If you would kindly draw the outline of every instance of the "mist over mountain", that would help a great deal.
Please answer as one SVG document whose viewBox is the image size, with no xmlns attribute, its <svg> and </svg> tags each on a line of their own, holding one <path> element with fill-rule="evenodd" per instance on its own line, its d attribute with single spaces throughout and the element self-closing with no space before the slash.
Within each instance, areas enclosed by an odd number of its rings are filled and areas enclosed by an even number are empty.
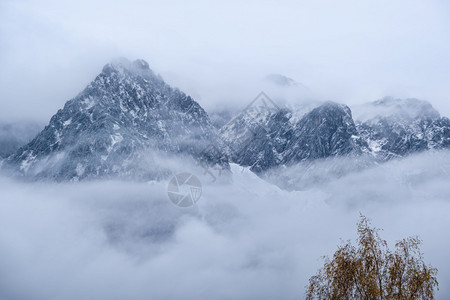
<svg viewBox="0 0 450 300">
<path fill-rule="evenodd" d="M 302 84 L 298 82 L 291 78 L 281 74 L 270 74 L 265 77 L 265 80 L 279 86 L 284 87 L 300 87 L 304 88 Z"/>
<path fill-rule="evenodd" d="M 262 97 L 259 103 L 245 109 L 220 130 L 222 137 L 232 150 L 230 154 L 231 160 L 244 166 L 249 166 L 253 171 L 260 173 L 275 168 L 274 173 L 281 167 L 289 167 L 296 164 L 307 165 L 309 160 L 320 159 L 346 158 L 363 162 L 360 166 L 384 162 L 393 158 L 400 158 L 410 154 L 428 150 L 449 148 L 450 126 L 449 119 L 441 116 L 428 102 L 415 99 L 402 99 L 386 98 L 363 105 L 355 107 L 356 117 L 348 106 L 331 102 L 319 103 L 296 107 L 280 108 L 274 103 Z"/>
<path fill-rule="evenodd" d="M 367 143 L 371 152 L 379 158 L 383 160 L 398 157 L 402 157 L 409 154 L 432 149 L 440 149 L 450 147 L 450 120 L 445 117 L 441 117 L 438 111 L 433 108 L 430 103 L 416 99 L 403 99 L 385 98 L 358 108 L 357 125 L 359 133 Z"/>
<path fill-rule="evenodd" d="M 209 157 L 200 153 L 209 145 L 218 145 L 219 141 L 216 131 L 205 111 L 193 99 L 177 89 L 171 87 L 152 71 L 144 60 L 129 61 L 125 59 L 119 59 L 105 66 L 100 74 L 79 94 L 68 102 L 51 119 L 48 125 L 29 143 L 21 148 L 7 159 L 6 164 L 23 176 L 37 179 L 42 178 L 57 180 L 79 180 L 87 178 L 104 178 L 113 177 L 151 179 L 161 178 L 170 172 L 159 156 L 175 155 L 193 158 L 212 164 L 219 164 L 225 168 L 228 162 L 221 157 Z"/>
<path fill-rule="evenodd" d="M 330 102 L 307 103 L 293 107 L 279 106 L 263 92 L 243 110 L 234 116 L 232 111 L 213 112 L 210 118 L 204 109 L 189 96 L 165 83 L 163 79 L 152 71 L 144 60 L 129 61 L 125 59 L 118 59 L 106 65 L 98 76 L 80 93 L 55 114 L 43 131 L 4 161 L 4 167 L 21 176 L 33 179 L 49 179 L 59 181 L 110 178 L 123 178 L 144 180 L 161 179 L 171 174 L 170 159 L 192 159 L 201 165 L 216 166 L 226 169 L 229 161 L 244 166 L 261 175 L 269 170 L 272 175 L 281 167 L 303 166 L 316 159 L 346 158 L 364 162 L 360 167 L 431 149 L 441 149 L 450 147 L 450 119 L 441 116 L 428 102 L 415 99 L 401 99 L 387 98 L 355 107 L 355 116 L 347 105 Z M 20 147 L 19 141 L 3 144 L 5 156 Z"/>
<path fill-rule="evenodd" d="M 316 268 L 319 257 L 333 247 L 339 238 L 348 238 L 352 219 L 362 210 L 384 222 L 396 234 L 388 237 L 393 241 L 408 228 L 425 237 L 432 264 L 443 270 L 441 278 L 448 279 L 446 251 L 433 233 L 437 226 L 447 226 L 446 218 L 431 222 L 448 207 L 450 121 L 424 100 L 387 98 L 354 107 L 334 102 L 306 101 L 288 105 L 272 100 L 264 91 L 242 109 L 216 110 L 209 115 L 194 99 L 169 85 L 142 60 L 131 61 L 120 59 L 105 65 L 101 73 L 82 91 L 54 115 L 44 129 L 36 134 L 35 127 L 4 127 L 5 137 L 17 136 L 17 143 L 2 144 L 11 154 L 2 161 L 0 184 L 4 200 L 0 201 L 0 239 L 5 246 L 0 246 L 0 274 L 9 273 L 8 280 L 0 283 L 0 298 L 48 299 L 50 294 L 65 299 L 90 298 L 94 290 L 99 299 L 120 298 L 145 299 L 149 297 L 170 298 L 297 299 L 303 292 L 303 287 Z M 201 201 L 193 206 L 181 209 L 166 199 L 174 174 L 187 173 L 200 181 Z M 100 286 L 131 280 L 139 281 L 119 290 Z M 425 226 L 418 222 L 406 227 L 399 224 L 411 222 L 410 218 L 428 222 Z M 58 255 L 46 255 L 47 247 L 58 248 Z M 73 285 L 61 284 L 55 290 L 54 281 L 69 280 Z M 231 289 L 219 289 L 223 282 L 230 283 Z M 32 271 L 22 267 L 24 263 L 36 266 Z M 316 222 L 324 217 L 334 224 Z M 172 282 L 178 289 L 165 285 L 160 282 Z M 91 271 L 109 274 L 94 277 Z M 449 290 L 444 286 L 442 295 L 449 295 Z M 19 241 L 16 236 L 25 237 L 25 242 Z"/>
<path fill-rule="evenodd" d="M 4 123 L 0 124 L 0 159 L 5 158 L 9 156 L 15 152 L 22 146 L 23 146 L 29 142 L 42 130 L 43 126 L 42 126 L 36 122 L 17 122 L 13 123 Z"/>
</svg>

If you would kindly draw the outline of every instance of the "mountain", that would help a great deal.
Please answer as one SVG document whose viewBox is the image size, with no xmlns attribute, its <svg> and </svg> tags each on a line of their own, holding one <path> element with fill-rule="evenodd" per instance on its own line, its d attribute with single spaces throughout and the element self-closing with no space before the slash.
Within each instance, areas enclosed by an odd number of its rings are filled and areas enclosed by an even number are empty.
<svg viewBox="0 0 450 300">
<path fill-rule="evenodd" d="M 221 136 L 227 146 L 232 161 L 243 166 L 249 166 L 251 170 L 269 182 L 273 183 L 283 189 L 292 190 L 302 190 L 328 183 L 345 175 L 373 167 L 388 160 L 431 149 L 450 149 L 450 119 L 441 116 L 428 102 L 415 99 L 400 99 L 386 98 L 351 109 L 344 105 L 331 102 L 317 103 L 312 108 L 310 104 L 302 107 L 280 108 L 263 94 L 258 102 L 252 103 L 220 130 Z"/>
<path fill-rule="evenodd" d="M 297 166 L 296 170 L 320 179 L 320 169 L 330 167 L 325 161 L 334 159 L 333 176 L 394 158 L 430 149 L 450 148 L 450 119 L 441 116 L 429 103 L 415 99 L 402 99 L 386 98 L 350 109 L 347 105 L 329 102 L 312 105 L 308 103 L 303 107 L 281 108 L 263 92 L 239 114 L 226 123 L 231 117 L 229 113 L 215 113 L 212 121 L 202 107 L 190 97 L 177 89 L 170 86 L 150 69 L 148 63 L 142 60 L 130 61 L 122 59 L 106 65 L 98 76 L 78 95 L 69 101 L 51 119 L 49 123 L 36 137 L 2 161 L 2 167 L 29 178 L 61 181 L 100 178 L 157 179 L 165 177 L 171 173 L 170 166 L 175 158 L 179 160 L 193 159 L 203 167 L 227 169 L 230 162 L 249 167 L 253 172 L 260 174 L 286 167 Z M 323 162 L 322 167 L 312 171 L 310 163 L 317 160 Z M 5 150 L 6 155 L 18 148 L 18 143 Z M 353 167 L 347 167 L 347 161 L 360 161 Z M 292 178 L 292 174 L 285 172 L 286 177 Z"/>
<path fill-rule="evenodd" d="M 228 167 L 225 157 L 206 155 L 202 151 L 210 145 L 220 144 L 216 131 L 202 107 L 189 96 L 165 83 L 163 79 L 152 71 L 144 60 L 129 61 L 125 59 L 120 59 L 105 66 L 100 74 L 76 97 L 68 101 L 51 119 L 48 125 L 29 143 L 21 148 L 6 160 L 7 166 L 27 177 L 57 180 L 80 180 L 88 178 L 98 178 L 111 177 L 152 179 L 159 178 L 167 174 L 168 170 L 161 161 L 167 155 L 192 157 L 200 162 Z"/>
<path fill-rule="evenodd" d="M 271 169 L 302 164 L 301 170 L 309 170 L 309 162 L 317 159 L 348 158 L 359 161 L 360 166 L 373 164 L 367 159 L 379 162 L 430 149 L 450 148 L 450 119 L 441 116 L 428 102 L 415 99 L 402 99 L 386 98 L 357 107 L 355 119 L 349 106 L 330 102 L 323 103 L 310 110 L 279 108 L 264 94 L 260 97 L 261 104 L 253 103 L 223 127 L 220 131 L 223 140 L 228 147 L 228 152 L 232 161 L 244 166 L 250 166 L 252 171 L 261 173 Z M 336 168 L 336 174 L 340 173 L 341 160 Z"/>
<path fill-rule="evenodd" d="M 352 118 L 351 111 L 347 106 L 331 102 L 325 103 L 303 115 L 298 112 L 287 109 L 280 109 L 264 95 L 256 99 L 265 105 L 260 105 L 253 103 L 235 118 L 222 128 L 220 133 L 224 142 L 228 147 L 230 156 L 232 161 L 244 166 L 250 166 L 252 171 L 261 172 L 282 165 L 290 165 L 307 160 L 345 155 L 357 155 L 361 153 L 364 143 L 358 136 L 357 130 Z"/>
<path fill-rule="evenodd" d="M 354 108 L 357 129 L 361 138 L 365 140 L 369 148 L 370 152 L 380 160 L 386 160 L 397 157 L 402 157 L 409 154 L 430 149 L 450 148 L 450 120 L 440 115 L 428 102 L 415 99 L 397 99 L 388 97 L 359 107 Z"/>
</svg>

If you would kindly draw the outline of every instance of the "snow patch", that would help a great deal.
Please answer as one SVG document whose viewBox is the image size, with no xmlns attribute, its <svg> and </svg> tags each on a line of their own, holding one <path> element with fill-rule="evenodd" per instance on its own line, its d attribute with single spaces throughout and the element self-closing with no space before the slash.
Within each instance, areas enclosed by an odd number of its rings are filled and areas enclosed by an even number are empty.
<svg viewBox="0 0 450 300">
<path fill-rule="evenodd" d="M 63 121 L 63 126 L 67 126 L 71 124 L 72 120 L 72 118 L 69 119 L 64 122 Z"/>
<path fill-rule="evenodd" d="M 123 139 L 122 135 L 120 133 L 116 133 L 116 134 L 110 136 L 111 140 L 111 144 L 106 151 L 111 152 L 114 147 L 115 144 L 120 143 Z"/>
<path fill-rule="evenodd" d="M 82 102 L 81 103 L 85 105 L 84 109 L 87 110 L 91 108 L 95 105 L 95 103 L 94 99 L 90 96 L 85 98 L 84 98 Z"/>
<path fill-rule="evenodd" d="M 368 140 L 368 144 L 369 148 L 372 152 L 378 152 L 382 150 L 383 140 Z"/>
<path fill-rule="evenodd" d="M 30 166 L 35 159 L 36 157 L 34 154 L 33 156 L 31 151 L 27 156 L 27 158 L 26 159 L 22 161 L 20 168 L 21 171 L 26 172 L 27 172 Z"/>
<path fill-rule="evenodd" d="M 85 166 L 84 166 L 80 163 L 78 163 L 76 169 L 77 176 L 79 177 L 83 175 L 85 171 Z"/>
<path fill-rule="evenodd" d="M 111 146 L 113 146 L 118 143 L 120 143 L 123 139 L 122 135 L 119 133 L 116 134 L 111 136 L 112 142 Z"/>
</svg>

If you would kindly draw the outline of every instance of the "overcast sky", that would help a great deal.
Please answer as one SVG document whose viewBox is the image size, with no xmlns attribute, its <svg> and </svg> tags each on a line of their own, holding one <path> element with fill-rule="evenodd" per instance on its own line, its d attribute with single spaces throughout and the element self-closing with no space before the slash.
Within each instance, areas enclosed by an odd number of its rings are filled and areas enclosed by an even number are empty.
<svg viewBox="0 0 450 300">
<path fill-rule="evenodd" d="M 155 72 L 159 73 L 171 84 L 177 86 L 194 97 L 201 105 L 210 110 L 229 102 L 245 104 L 264 87 L 257 85 L 258 80 L 270 73 L 280 73 L 293 78 L 311 89 L 315 97 L 351 104 L 375 100 L 386 95 L 397 97 L 416 97 L 430 101 L 443 115 L 450 116 L 450 5 L 448 1 L 383 0 L 373 1 L 336 1 L 332 0 L 310 1 L 202 1 L 124 1 L 120 4 L 114 1 L 20 1 L 1 0 L 0 8 L 0 120 L 34 119 L 45 122 L 67 101 L 83 89 L 101 70 L 102 66 L 115 57 L 124 56 L 130 59 L 144 58 Z"/>
</svg>

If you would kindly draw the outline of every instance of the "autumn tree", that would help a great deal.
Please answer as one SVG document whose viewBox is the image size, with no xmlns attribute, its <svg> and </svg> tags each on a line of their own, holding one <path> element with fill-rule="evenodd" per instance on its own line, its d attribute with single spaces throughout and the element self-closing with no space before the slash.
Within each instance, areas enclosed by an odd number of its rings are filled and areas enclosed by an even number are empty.
<svg viewBox="0 0 450 300">
<path fill-rule="evenodd" d="M 409 237 L 396 243 L 394 252 L 390 251 L 386 241 L 381 239 L 377 228 L 372 228 L 370 221 L 362 214 L 357 229 L 358 234 L 357 247 L 353 246 L 350 242 L 339 246 L 332 259 L 325 257 L 325 263 L 315 276 L 310 278 L 306 293 L 306 299 L 362 299 L 366 300 L 391 299 L 434 299 L 435 288 L 438 290 L 437 269 L 425 264 L 420 249 L 421 240 L 417 237 Z"/>
</svg>

